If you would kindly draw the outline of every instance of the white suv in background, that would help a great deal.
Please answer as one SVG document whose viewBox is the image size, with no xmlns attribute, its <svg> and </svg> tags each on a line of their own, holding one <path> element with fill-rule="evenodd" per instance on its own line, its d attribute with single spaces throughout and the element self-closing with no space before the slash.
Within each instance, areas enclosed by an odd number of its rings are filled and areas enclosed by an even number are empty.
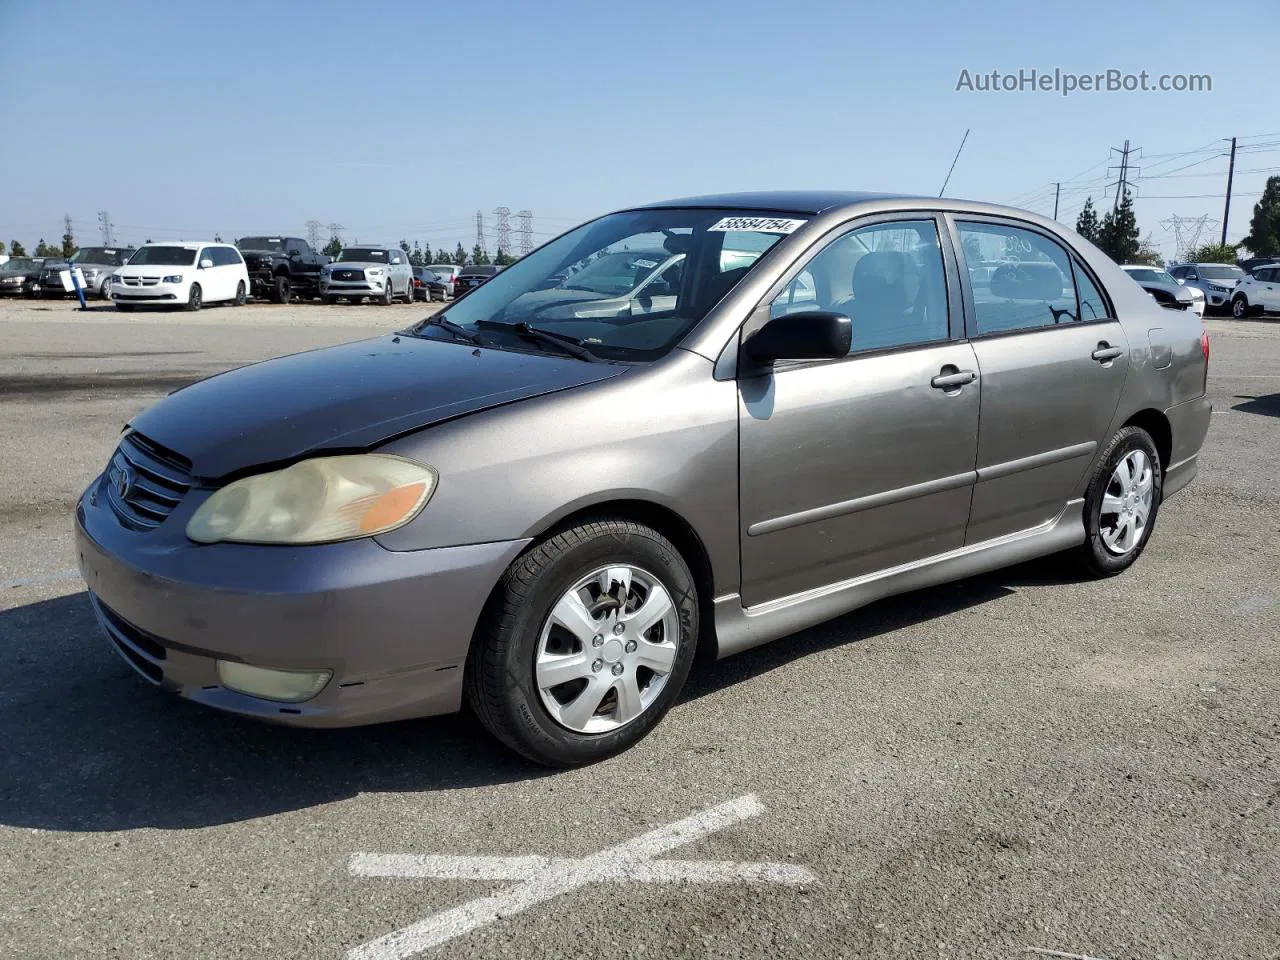
<svg viewBox="0 0 1280 960">
<path fill-rule="evenodd" d="M 229 301 L 238 306 L 244 304 L 250 287 L 247 269 L 239 250 L 234 245 L 218 242 L 160 242 L 145 244 L 134 253 L 125 266 L 119 268 L 110 276 L 110 295 L 118 310 L 129 311 L 138 306 L 172 306 L 198 311 L 205 303 Z"/>
<path fill-rule="evenodd" d="M 1256 267 L 1252 273 L 1239 280 L 1232 294 L 1231 307 L 1233 317 L 1242 320 L 1252 315 L 1270 312 L 1280 312 L 1280 265 Z"/>
</svg>

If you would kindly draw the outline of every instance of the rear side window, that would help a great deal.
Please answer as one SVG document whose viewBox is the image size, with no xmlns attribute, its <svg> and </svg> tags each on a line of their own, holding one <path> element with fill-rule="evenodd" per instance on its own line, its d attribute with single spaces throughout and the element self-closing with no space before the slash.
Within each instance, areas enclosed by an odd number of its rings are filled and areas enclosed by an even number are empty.
<svg viewBox="0 0 1280 960">
<path fill-rule="evenodd" d="M 1104 319 L 1110 316 L 1106 303 L 1099 290 L 1079 262 L 1073 260 L 1073 266 L 1080 307 L 1079 320 L 1086 321 Z"/>
<path fill-rule="evenodd" d="M 960 221 L 958 227 L 974 302 L 976 335 L 985 335 L 1041 328 L 1078 320 L 1080 315 L 1070 258 L 1062 246 L 1038 233 L 1009 225 Z M 1093 287 L 1091 309 L 1105 316 L 1097 290 Z"/>
</svg>

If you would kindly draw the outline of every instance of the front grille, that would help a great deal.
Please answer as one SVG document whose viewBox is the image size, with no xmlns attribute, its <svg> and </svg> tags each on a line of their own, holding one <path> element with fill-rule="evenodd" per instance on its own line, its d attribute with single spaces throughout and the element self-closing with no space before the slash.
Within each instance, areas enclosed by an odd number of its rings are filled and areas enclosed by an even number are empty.
<svg viewBox="0 0 1280 960">
<path fill-rule="evenodd" d="M 167 656 L 166 648 L 152 635 L 129 623 L 101 602 L 96 595 L 90 593 L 89 597 L 95 614 L 117 653 L 142 676 L 151 683 L 159 685 L 163 678 L 163 664 Z"/>
<path fill-rule="evenodd" d="M 161 280 L 160 276 L 148 277 L 125 276 L 119 282 L 127 286 L 156 286 Z"/>
<path fill-rule="evenodd" d="M 362 281 L 366 278 L 363 270 L 337 270 L 332 273 L 333 279 L 341 281 Z"/>
<path fill-rule="evenodd" d="M 177 506 L 190 487 L 191 462 L 134 431 L 123 439 L 107 470 L 106 491 L 112 508 L 125 525 L 136 530 L 149 530 L 158 526 Z"/>
</svg>

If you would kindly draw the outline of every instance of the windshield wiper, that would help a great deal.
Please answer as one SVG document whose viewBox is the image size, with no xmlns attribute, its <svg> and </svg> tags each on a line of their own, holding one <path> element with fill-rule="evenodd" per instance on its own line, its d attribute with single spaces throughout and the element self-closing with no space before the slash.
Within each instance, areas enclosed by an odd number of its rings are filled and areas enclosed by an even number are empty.
<svg viewBox="0 0 1280 960">
<path fill-rule="evenodd" d="M 445 330 L 457 338 L 478 346 L 488 346 L 491 341 L 487 338 L 463 327 L 445 318 L 432 317 L 427 319 L 423 326 L 437 326 Z"/>
<path fill-rule="evenodd" d="M 602 359 L 585 346 L 585 341 L 575 337 L 535 327 L 525 321 L 520 321 L 507 327 L 518 335 L 526 339 L 559 347 L 570 355 L 587 362 L 595 362 Z"/>
</svg>

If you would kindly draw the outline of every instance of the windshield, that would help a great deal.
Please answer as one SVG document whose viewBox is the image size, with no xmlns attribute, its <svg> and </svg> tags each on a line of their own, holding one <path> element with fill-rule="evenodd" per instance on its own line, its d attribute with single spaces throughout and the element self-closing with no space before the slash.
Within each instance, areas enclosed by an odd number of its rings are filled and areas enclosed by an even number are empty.
<svg viewBox="0 0 1280 960">
<path fill-rule="evenodd" d="M 146 246 L 138 249 L 128 261 L 129 265 L 145 265 L 186 266 L 195 264 L 196 249 L 177 246 Z"/>
<path fill-rule="evenodd" d="M 338 259 L 341 262 L 387 262 L 388 258 L 386 249 L 370 248 L 347 248 L 342 251 Z"/>
<path fill-rule="evenodd" d="M 78 263 L 120 266 L 127 262 L 129 251 L 115 248 L 107 248 L 87 247 L 78 249 L 76 254 L 71 257 L 71 262 Z"/>
<path fill-rule="evenodd" d="M 284 238 L 274 237 L 247 237 L 239 240 L 237 244 L 238 248 L 242 250 L 285 252 L 285 243 Z"/>
<path fill-rule="evenodd" d="M 0 272 L 16 273 L 31 269 L 37 266 L 37 261 L 30 258 L 25 258 L 20 257 L 11 259 L 4 264 L 0 266 Z"/>
<path fill-rule="evenodd" d="M 1244 272 L 1237 267 L 1222 265 L 1204 265 L 1199 268 L 1199 274 L 1202 278 L 1220 280 L 1234 280 L 1244 277 Z"/>
<path fill-rule="evenodd" d="M 1131 269 L 1127 271 L 1135 280 L 1141 282 L 1174 284 L 1178 283 L 1171 275 L 1164 271 L 1152 268 L 1145 268 L 1141 269 Z"/>
<path fill-rule="evenodd" d="M 438 314 L 471 333 L 481 333 L 498 349 L 553 350 L 515 335 L 515 325 L 524 324 L 580 340 L 598 359 L 640 361 L 661 358 L 739 282 L 767 250 L 806 221 L 788 217 L 728 210 L 654 209 L 612 214 L 579 227 L 512 264 Z M 449 339 L 444 329 L 424 321 L 414 332 Z"/>
</svg>

